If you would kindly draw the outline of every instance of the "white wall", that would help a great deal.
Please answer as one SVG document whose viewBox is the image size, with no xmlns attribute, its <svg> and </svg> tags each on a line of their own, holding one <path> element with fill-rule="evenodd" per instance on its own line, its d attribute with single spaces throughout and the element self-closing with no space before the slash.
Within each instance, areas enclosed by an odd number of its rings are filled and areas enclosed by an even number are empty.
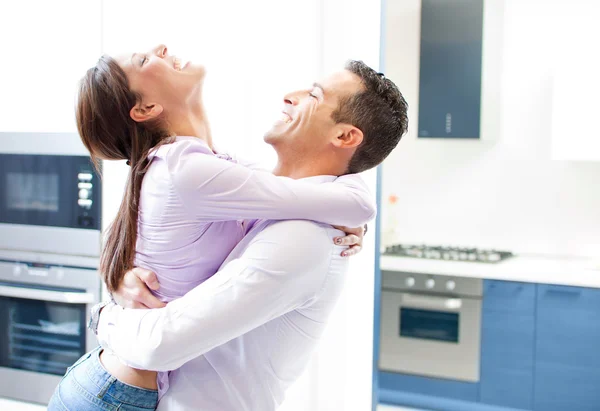
<svg viewBox="0 0 600 411">
<path fill-rule="evenodd" d="M 0 132 L 76 132 L 74 107 L 77 82 L 98 57 L 100 52 L 100 0 L 57 0 L 49 2 L 41 0 L 0 1 L 0 36 L 2 43 L 0 74 Z"/>
<path fill-rule="evenodd" d="M 496 51 L 501 58 L 500 101 L 484 91 L 495 84 L 484 84 L 483 111 L 496 101 L 501 104 L 501 118 L 498 127 L 484 127 L 481 141 L 470 141 L 417 139 L 420 0 L 388 1 L 389 11 L 387 24 L 391 29 L 386 39 L 387 72 L 400 86 L 410 105 L 411 130 L 385 164 L 383 178 L 384 201 L 391 193 L 398 196 L 398 240 L 402 242 L 494 247 L 522 252 L 593 255 L 600 255 L 600 163 L 552 161 L 551 157 L 552 89 L 553 62 L 561 57 L 554 43 L 555 36 L 568 29 L 561 21 L 560 16 L 577 8 L 577 2 L 534 0 L 503 0 L 504 10 L 502 48 Z M 487 48 L 484 38 L 484 56 L 495 51 Z M 484 74 L 495 67 L 486 66 L 490 60 L 483 67 Z M 498 4 L 499 0 L 487 2 Z"/>
</svg>

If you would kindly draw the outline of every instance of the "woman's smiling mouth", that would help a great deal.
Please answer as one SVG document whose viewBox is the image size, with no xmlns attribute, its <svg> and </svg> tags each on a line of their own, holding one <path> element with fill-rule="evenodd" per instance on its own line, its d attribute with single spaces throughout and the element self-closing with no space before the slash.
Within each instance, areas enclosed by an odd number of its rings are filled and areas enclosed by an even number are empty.
<svg viewBox="0 0 600 411">
<path fill-rule="evenodd" d="M 281 117 L 280 119 L 285 123 L 291 123 L 292 121 L 292 119 L 290 115 L 285 112 L 282 112 Z"/>
<path fill-rule="evenodd" d="M 173 60 L 173 65 L 174 69 L 178 71 L 182 71 L 184 69 L 188 66 L 189 62 L 185 62 L 185 64 L 182 64 L 182 60 L 180 58 L 176 57 L 174 57 Z"/>
</svg>

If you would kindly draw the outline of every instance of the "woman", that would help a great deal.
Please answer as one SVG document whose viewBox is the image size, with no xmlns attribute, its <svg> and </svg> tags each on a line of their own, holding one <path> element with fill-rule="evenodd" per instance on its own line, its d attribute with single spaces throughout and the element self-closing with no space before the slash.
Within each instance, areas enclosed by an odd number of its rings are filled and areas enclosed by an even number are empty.
<svg viewBox="0 0 600 411">
<path fill-rule="evenodd" d="M 110 292 L 116 291 L 126 270 L 138 265 L 156 272 L 161 286 L 156 295 L 166 303 L 181 296 L 214 274 L 233 248 L 243 237 L 247 225 L 239 219 L 263 218 L 270 219 L 308 219 L 336 225 L 357 226 L 372 218 L 374 211 L 369 194 L 355 176 L 342 177 L 335 182 L 317 186 L 252 170 L 215 155 L 202 100 L 202 89 L 205 72 L 203 67 L 189 64 L 184 66 L 161 45 L 147 53 L 136 53 L 116 59 L 102 57 L 94 68 L 89 70 L 81 83 L 76 113 L 79 133 L 93 160 L 127 160 L 130 170 L 125 194 L 119 211 L 109 231 L 101 257 L 100 271 Z M 141 410 L 154 409 L 160 396 L 168 386 L 168 374 L 130 368 L 108 353 L 97 349 L 85 355 L 67 371 L 50 402 L 48 410 Z"/>
</svg>

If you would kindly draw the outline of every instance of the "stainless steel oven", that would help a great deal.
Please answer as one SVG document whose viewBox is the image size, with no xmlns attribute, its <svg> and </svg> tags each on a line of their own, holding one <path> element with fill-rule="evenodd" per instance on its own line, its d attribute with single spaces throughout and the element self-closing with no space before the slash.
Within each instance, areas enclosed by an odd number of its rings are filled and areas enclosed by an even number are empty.
<svg viewBox="0 0 600 411">
<path fill-rule="evenodd" d="M 0 353 L 0 396 L 46 404 L 67 368 L 86 352 L 97 345 L 95 336 L 86 329 L 91 306 L 100 300 L 101 282 L 96 270 L 97 259 L 69 256 L 47 256 L 42 258 L 38 255 L 25 252 L 12 252 L 0 251 Z"/>
<path fill-rule="evenodd" d="M 0 249 L 17 250 L 29 250 L 38 252 L 87 256 L 98 256 L 100 249 L 101 211 L 101 182 L 92 165 L 89 156 L 78 135 L 73 133 L 0 133 Z"/>
<path fill-rule="evenodd" d="M 479 382 L 480 372 L 480 340 L 481 330 L 482 280 L 471 278 L 462 278 L 389 271 L 382 271 L 382 285 L 380 333 L 380 348 L 379 369 L 386 371 L 471 382 Z"/>
</svg>

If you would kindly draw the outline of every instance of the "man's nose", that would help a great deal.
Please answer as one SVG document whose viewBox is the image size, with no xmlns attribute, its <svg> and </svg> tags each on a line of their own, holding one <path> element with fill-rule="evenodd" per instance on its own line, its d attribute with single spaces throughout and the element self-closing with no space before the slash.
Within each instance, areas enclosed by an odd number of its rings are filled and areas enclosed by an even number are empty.
<svg viewBox="0 0 600 411">
<path fill-rule="evenodd" d="M 161 44 L 154 48 L 154 52 L 159 58 L 163 58 L 167 56 L 167 49 L 166 45 L 162 44 Z"/>
</svg>

